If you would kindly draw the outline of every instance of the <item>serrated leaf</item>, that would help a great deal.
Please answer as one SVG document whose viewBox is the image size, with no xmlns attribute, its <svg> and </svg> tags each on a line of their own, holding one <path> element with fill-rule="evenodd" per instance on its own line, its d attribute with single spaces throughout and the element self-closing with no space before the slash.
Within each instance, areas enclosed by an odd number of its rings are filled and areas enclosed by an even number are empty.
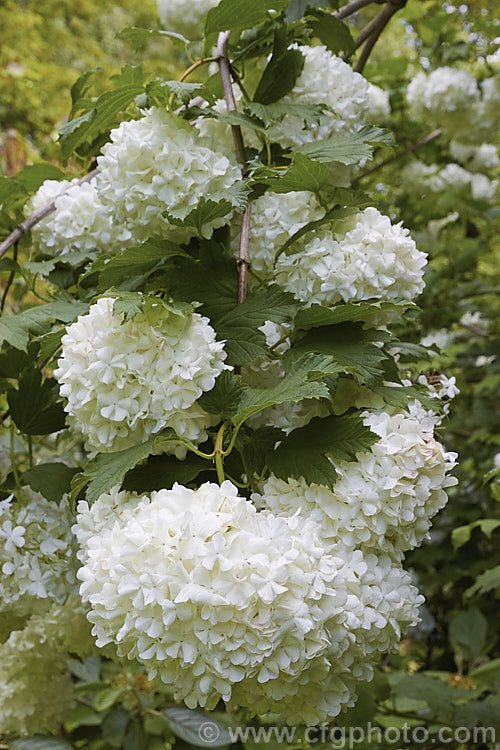
<svg viewBox="0 0 500 750">
<path fill-rule="evenodd" d="M 29 334 L 42 335 L 50 326 L 50 320 L 55 319 L 65 323 L 71 322 L 74 318 L 88 310 L 88 304 L 75 300 L 58 300 L 44 305 L 36 306 L 15 315 L 5 316 L 0 317 L 0 344 L 6 341 L 15 348 L 26 352 L 29 341 Z"/>
<path fill-rule="evenodd" d="M 45 180 L 61 180 L 67 178 L 64 172 L 52 163 L 39 162 L 25 167 L 15 175 L 16 181 L 22 184 L 29 193 L 35 193 Z"/>
<path fill-rule="evenodd" d="M 299 152 L 294 155 L 293 160 L 289 168 L 281 176 L 265 178 L 259 181 L 269 186 L 272 192 L 281 193 L 285 193 L 293 191 L 301 191 L 308 190 L 317 194 L 330 177 L 330 172 L 328 168 L 322 164 L 309 158 Z"/>
<path fill-rule="evenodd" d="M 469 598 L 473 596 L 487 593 L 494 590 L 500 589 L 500 564 L 487 570 L 476 577 L 474 584 L 465 591 L 465 597 Z"/>
<path fill-rule="evenodd" d="M 303 328 L 316 327 L 326 325 L 332 325 L 344 322 L 355 321 L 368 318 L 381 312 L 397 310 L 402 311 L 415 305 L 407 301 L 386 301 L 382 300 L 370 302 L 349 302 L 336 305 L 333 307 L 326 307 L 318 304 L 314 304 L 307 308 L 301 308 L 298 312 L 294 320 L 295 328 Z"/>
<path fill-rule="evenodd" d="M 157 38 L 171 39 L 175 41 L 180 41 L 184 46 L 190 43 L 183 35 L 175 32 L 163 30 L 154 30 L 136 27 L 127 27 L 120 32 L 118 36 L 125 38 L 132 46 L 137 51 L 141 51 L 149 40 Z"/>
<path fill-rule="evenodd" d="M 365 126 L 355 134 L 347 136 L 338 136 L 330 139 L 308 143 L 300 148 L 300 152 L 313 159 L 323 162 L 339 162 L 346 165 L 358 164 L 362 159 L 370 159 L 373 154 L 373 146 L 378 145 L 384 145 L 388 146 L 393 144 L 392 134 L 386 129 L 382 129 L 369 126 Z"/>
<path fill-rule="evenodd" d="M 152 438 L 145 442 L 114 453 L 98 454 L 85 468 L 81 475 L 76 475 L 79 491 L 85 486 L 82 482 L 84 478 L 88 484 L 85 496 L 90 505 L 101 495 L 107 492 L 114 486 L 121 486 L 126 473 L 138 463 L 148 457 L 154 449 L 156 438 Z"/>
<path fill-rule="evenodd" d="M 255 26 L 265 21 L 270 10 L 282 11 L 287 5 L 290 0 L 252 0 L 251 3 L 246 0 L 221 0 L 218 5 L 209 11 L 206 18 L 205 29 L 205 35 L 226 30 L 245 29 Z"/>
<path fill-rule="evenodd" d="M 308 484 L 316 483 L 333 488 L 338 476 L 333 461 L 355 461 L 358 453 L 366 452 L 379 438 L 366 427 L 359 416 L 344 415 L 339 417 L 315 418 L 306 426 L 295 430 L 282 440 L 281 444 L 267 456 L 267 466 L 279 478 L 286 480 L 290 478 L 304 478 Z"/>
<path fill-rule="evenodd" d="M 11 178 L 0 176 L 0 208 L 7 209 L 18 206 L 22 206 L 29 196 L 29 194 L 25 187 Z"/>
<path fill-rule="evenodd" d="M 170 707 L 172 708 L 163 709 L 161 713 L 165 716 L 168 726 L 175 735 L 189 744 L 197 747 L 218 748 L 232 744 L 232 739 L 227 728 L 219 722 L 215 721 L 212 715 L 182 707 Z"/>
<path fill-rule="evenodd" d="M 261 475 L 265 467 L 267 454 L 273 450 L 277 442 L 282 440 L 284 434 L 280 429 L 272 427 L 262 427 L 255 430 L 249 430 L 244 433 L 240 433 L 237 445 L 247 474 L 250 477 Z"/>
<path fill-rule="evenodd" d="M 259 132 L 264 132 L 265 128 L 257 119 L 241 112 L 236 111 L 228 112 L 220 112 L 214 109 L 204 108 L 198 111 L 203 115 L 208 116 L 226 123 L 230 125 L 234 125 L 242 127 L 246 127 Z"/>
<path fill-rule="evenodd" d="M 264 104 L 272 104 L 282 98 L 292 90 L 303 69 L 305 59 L 301 52 L 296 49 L 285 49 L 285 51 L 278 55 L 274 52 L 261 77 L 254 95 L 254 101 Z"/>
<path fill-rule="evenodd" d="M 93 707 L 100 712 L 108 710 L 110 708 L 123 696 L 127 689 L 127 687 L 114 685 L 106 688 L 98 693 L 96 695 L 93 701 Z"/>
<path fill-rule="evenodd" d="M 339 6 L 339 0 L 291 0 L 287 8 L 285 18 L 287 22 L 290 22 L 304 17 L 309 9 L 316 8 L 337 10 Z"/>
<path fill-rule="evenodd" d="M 274 122 L 281 122 L 285 116 L 290 117 L 296 117 L 302 120 L 305 126 L 319 124 L 321 116 L 325 106 L 319 105 L 309 105 L 277 102 L 272 104 L 264 104 L 256 101 L 245 103 L 244 107 L 246 112 L 262 121 L 267 128 Z"/>
<path fill-rule="evenodd" d="M 316 37 L 330 50 L 335 54 L 344 52 L 350 55 L 355 52 L 356 46 L 349 27 L 342 21 L 330 13 L 325 13 L 318 10 L 308 12 L 307 25 Z"/>
<path fill-rule="evenodd" d="M 363 384 L 370 384 L 383 376 L 384 372 L 382 362 L 386 357 L 385 353 L 378 347 L 371 343 L 372 337 L 379 337 L 382 332 L 374 331 L 364 331 L 361 324 L 351 323 L 346 323 L 333 326 L 324 326 L 310 331 L 293 347 L 296 356 L 309 352 L 330 356 L 344 372 L 352 374 L 357 381 Z"/>
<path fill-rule="evenodd" d="M 240 365 L 267 353 L 264 333 L 257 329 L 268 320 L 277 323 L 287 322 L 297 307 L 297 303 L 291 294 L 282 290 L 276 284 L 265 289 L 250 293 L 242 304 L 236 306 L 229 312 L 217 321 L 216 329 L 220 340 L 226 340 L 225 349 L 228 355 L 228 363 Z"/>
<path fill-rule="evenodd" d="M 438 413 L 442 408 L 442 403 L 440 399 L 430 396 L 428 392 L 424 392 L 415 386 L 398 386 L 376 385 L 371 387 L 372 392 L 382 397 L 386 404 L 399 408 L 408 409 L 410 403 L 415 400 L 419 401 L 424 407 Z"/>
<path fill-rule="evenodd" d="M 72 750 L 71 745 L 64 740 L 53 737 L 30 737 L 10 740 L 8 746 L 9 750 Z"/>
<path fill-rule="evenodd" d="M 500 525 L 500 520 L 487 518 L 488 519 L 482 519 L 453 529 L 452 534 L 452 541 L 455 551 L 468 542 L 471 538 L 472 532 L 475 528 L 478 528 L 490 539 L 492 534 Z"/>
<path fill-rule="evenodd" d="M 130 283 L 134 279 L 141 283 L 148 275 L 156 270 L 168 258 L 181 256 L 188 257 L 186 252 L 182 247 L 164 239 L 152 237 L 141 245 L 127 248 L 118 255 L 104 259 L 105 263 L 99 273 L 99 289 L 104 290 L 114 286 L 118 286 L 124 282 Z M 89 274 L 93 273 L 91 268 Z"/>
<path fill-rule="evenodd" d="M 59 462 L 47 463 L 39 464 L 22 473 L 22 480 L 34 490 L 41 493 L 45 498 L 51 501 L 58 502 L 62 499 L 63 495 L 70 492 L 72 479 L 78 469 Z"/>
<path fill-rule="evenodd" d="M 134 468 L 128 472 L 122 486 L 129 491 L 146 492 L 163 489 L 170 489 L 175 482 L 186 485 L 192 481 L 202 472 L 212 468 L 212 464 L 205 459 L 189 452 L 184 460 L 180 461 L 174 456 L 165 455 L 155 456 L 150 456 L 146 462 Z"/>
<path fill-rule="evenodd" d="M 174 80 L 165 81 L 165 84 L 176 97 L 181 100 L 184 105 L 187 106 L 193 97 L 204 88 L 204 85 L 200 83 L 191 83 L 181 82 Z"/>
<path fill-rule="evenodd" d="M 250 190 L 243 181 L 233 184 L 230 188 L 216 192 L 207 197 L 203 196 L 193 208 L 168 211 L 162 213 L 170 223 L 179 226 L 195 226 L 199 234 L 203 236 L 203 227 L 217 219 L 225 216 L 236 209 L 244 210 Z"/>
<path fill-rule="evenodd" d="M 46 435 L 65 428 L 65 415 L 62 404 L 58 399 L 59 395 L 58 383 L 52 378 L 47 379 L 42 382 L 42 375 L 38 367 L 24 371 L 20 376 L 18 389 L 11 389 L 7 395 L 7 401 L 9 406 L 11 417 L 19 430 L 23 433 L 29 435 Z"/>
<path fill-rule="evenodd" d="M 100 134 L 107 131 L 115 124 L 117 115 L 125 110 L 144 89 L 143 85 L 138 83 L 130 83 L 102 94 L 97 100 L 93 109 L 78 118 L 67 123 L 59 129 L 59 139 L 61 144 L 63 164 L 66 164 L 69 157 L 81 144 L 91 142 Z"/>
<path fill-rule="evenodd" d="M 210 391 L 203 393 L 198 402 L 203 409 L 208 413 L 218 415 L 224 420 L 229 419 L 237 413 L 240 401 L 244 391 L 245 387 L 240 376 L 226 370 L 221 373 L 216 379 L 214 388 Z"/>
</svg>

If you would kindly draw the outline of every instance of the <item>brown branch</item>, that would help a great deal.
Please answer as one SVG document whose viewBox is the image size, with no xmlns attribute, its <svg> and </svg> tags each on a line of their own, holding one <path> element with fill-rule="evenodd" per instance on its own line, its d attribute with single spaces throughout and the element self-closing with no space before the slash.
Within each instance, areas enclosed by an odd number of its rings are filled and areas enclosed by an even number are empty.
<svg viewBox="0 0 500 750">
<path fill-rule="evenodd" d="M 362 73 L 371 52 L 382 32 L 394 14 L 406 5 L 407 0 L 390 0 L 382 9 L 362 30 L 355 40 L 356 49 L 364 44 L 362 52 L 355 68 L 356 72 Z"/>
<path fill-rule="evenodd" d="M 442 134 L 442 129 L 437 129 L 413 144 L 409 146 L 359 175 L 353 178 L 352 183 L 353 184 L 377 171 L 387 165 L 395 161 L 404 156 L 409 154 L 439 138 Z"/>
<path fill-rule="evenodd" d="M 69 186 L 58 195 L 51 201 L 20 223 L 0 245 L 0 258 L 4 255 L 11 246 L 18 242 L 20 238 L 34 226 L 42 220 L 55 209 L 56 201 L 69 190 L 73 186 Z M 76 184 L 79 185 L 90 181 L 96 175 L 98 170 L 94 169 L 79 180 Z"/>
<path fill-rule="evenodd" d="M 247 276 L 250 265 L 249 254 L 249 240 L 251 209 L 252 204 L 248 203 L 243 215 L 238 260 L 239 273 L 238 300 L 239 304 L 245 300 L 247 291 Z M 237 111 L 232 85 L 230 66 L 227 54 L 227 45 L 231 31 L 224 31 L 219 34 L 217 49 L 217 58 L 220 70 L 226 104 L 228 112 Z M 244 144 L 240 125 L 231 124 L 231 128 L 237 157 L 242 167 L 243 176 L 247 175 L 247 167 Z"/>
<path fill-rule="evenodd" d="M 354 14 L 360 9 L 370 4 L 375 2 L 379 3 L 383 0 L 354 0 L 343 7 L 339 10 L 333 13 L 332 15 L 339 19 L 342 19 Z"/>
</svg>

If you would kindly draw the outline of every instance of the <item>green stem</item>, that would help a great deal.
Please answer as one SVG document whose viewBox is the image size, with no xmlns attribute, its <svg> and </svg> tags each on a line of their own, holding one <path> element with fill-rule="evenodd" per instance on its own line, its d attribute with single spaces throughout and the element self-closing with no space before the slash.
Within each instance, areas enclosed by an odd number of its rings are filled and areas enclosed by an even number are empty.
<svg viewBox="0 0 500 750">
<path fill-rule="evenodd" d="M 225 477 L 224 473 L 223 464 L 224 453 L 222 445 L 223 443 L 223 436 L 228 422 L 224 422 L 221 426 L 217 435 L 214 450 L 214 458 L 219 484 L 225 481 Z"/>
<path fill-rule="evenodd" d="M 224 457 L 230 454 L 233 448 L 239 431 L 243 423 L 243 422 L 239 423 L 234 430 L 229 444 L 228 447 L 222 454 Z"/>
<path fill-rule="evenodd" d="M 27 438 L 28 442 L 29 460 L 30 469 L 33 468 L 33 450 L 32 439 L 30 435 L 29 434 Z"/>
</svg>

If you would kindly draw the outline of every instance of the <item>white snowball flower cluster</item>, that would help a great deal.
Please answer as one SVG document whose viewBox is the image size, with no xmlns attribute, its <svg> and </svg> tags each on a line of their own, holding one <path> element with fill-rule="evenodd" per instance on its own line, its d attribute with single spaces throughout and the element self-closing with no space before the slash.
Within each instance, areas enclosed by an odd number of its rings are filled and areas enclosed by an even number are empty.
<svg viewBox="0 0 500 750">
<path fill-rule="evenodd" d="M 306 129 L 302 120 L 295 116 L 287 116 L 280 122 L 273 124 L 268 131 L 269 138 L 285 147 L 298 148 L 306 143 L 329 138 L 337 134 L 350 134 L 360 129 L 364 123 L 364 119 L 369 107 L 368 84 L 364 77 L 353 71 L 349 65 L 336 56 L 324 46 L 293 46 L 304 55 L 304 66 L 292 90 L 279 101 L 284 104 L 315 105 L 323 104 L 331 109 L 322 114 L 319 125 L 313 125 Z"/>
<path fill-rule="evenodd" d="M 450 152 L 453 158 L 472 171 L 484 171 L 496 168 L 500 162 L 497 147 L 492 144 L 484 143 L 478 146 L 463 143 L 453 140 L 450 143 Z"/>
<path fill-rule="evenodd" d="M 83 657 L 90 655 L 94 649 L 88 624 L 81 603 L 76 596 L 71 596 L 63 606 L 55 605 L 44 615 L 33 615 L 23 629 L 13 631 L 6 642 L 0 645 L 0 725 L 2 732 L 20 735 L 32 735 L 56 731 L 59 727 L 64 711 L 74 703 L 73 691 L 67 669 L 67 661 L 71 652 Z"/>
<path fill-rule="evenodd" d="M 370 83 L 368 85 L 368 105 L 367 122 L 375 124 L 382 124 L 387 122 L 390 118 L 391 114 L 390 97 L 389 92 L 374 84 Z"/>
<path fill-rule="evenodd" d="M 0 567 L 2 574 L 0 581 L 0 612 L 18 615 L 25 615 L 51 601 L 61 602 L 72 592 L 76 590 L 76 578 L 75 541 L 71 531 L 71 514 L 68 499 L 64 498 L 59 505 L 26 487 L 19 491 L 17 501 L 13 495 L 0 502 Z"/>
<path fill-rule="evenodd" d="M 309 304 L 316 302 L 331 305 L 340 301 L 361 300 L 373 298 L 403 298 L 409 300 L 421 293 L 424 287 L 423 274 L 426 263 L 426 254 L 418 250 L 408 231 L 400 223 L 395 225 L 375 208 L 369 207 L 345 223 L 347 230 L 342 233 L 326 225 L 298 240 L 291 255 L 281 254 L 276 264 L 275 278 L 278 283 L 294 294 L 296 298 Z"/>
<path fill-rule="evenodd" d="M 443 169 L 439 169 L 437 164 L 427 165 L 419 161 L 415 161 L 406 166 L 401 172 L 402 183 L 408 190 L 419 191 L 423 194 L 427 192 L 440 192 L 444 190 L 465 188 L 469 189 L 474 199 L 491 200 L 495 196 L 498 180 L 491 180 L 483 174 L 470 172 L 457 164 L 450 163 Z"/>
<path fill-rule="evenodd" d="M 419 72 L 411 81 L 407 90 L 407 100 L 416 115 L 422 117 L 429 116 L 439 123 L 447 124 L 451 114 L 456 116 L 457 112 L 466 111 L 478 101 L 480 96 L 480 91 L 474 76 L 467 71 L 445 66 L 436 69 L 430 73 Z"/>
<path fill-rule="evenodd" d="M 323 537 L 330 544 L 335 544 L 339 537 L 346 545 L 373 552 L 379 549 L 389 552 L 397 559 L 406 551 L 420 544 L 429 530 L 431 518 L 447 503 L 446 488 L 456 484 L 456 479 L 447 475 L 455 464 L 456 454 L 446 452 L 443 447 L 433 436 L 435 418 L 416 404 L 412 404 L 409 415 L 381 411 L 364 413 L 364 424 L 380 437 L 369 452 L 359 454 L 357 462 L 340 462 L 335 464 L 339 475 L 334 490 L 317 484 L 307 485 L 304 479 L 285 481 L 272 476 L 263 485 L 262 492 L 255 495 L 255 501 L 275 513 L 306 513 L 321 524 Z"/>
<path fill-rule="evenodd" d="M 39 250 L 54 255 L 62 255 L 72 251 L 89 252 L 95 250 L 110 252 L 118 251 L 131 242 L 131 234 L 126 228 L 115 224 L 113 220 L 113 210 L 111 206 L 104 206 L 95 179 L 80 185 L 78 179 L 60 181 L 46 180 L 26 206 L 25 214 L 30 215 L 55 199 L 55 210 L 32 228 L 33 245 Z"/>
<path fill-rule="evenodd" d="M 258 683 L 292 681 L 307 668 L 308 663 L 336 646 L 326 633 L 339 628 L 337 649 L 340 656 L 349 645 L 348 633 L 341 629 L 347 597 L 342 570 L 345 561 L 332 555 L 325 557 L 315 522 L 258 512 L 253 504 L 237 495 L 237 489 L 227 480 L 221 486 L 207 482 L 196 491 L 175 484 L 171 490 L 163 490 L 126 502 L 122 512 L 116 492 L 101 496 L 90 510 L 85 502 L 79 503 L 78 525 L 82 525 L 83 558 L 85 563 L 77 575 L 82 580 L 81 597 L 93 607 L 89 616 L 98 647 L 114 641 L 120 655 L 136 658 L 145 665 L 151 678 L 156 675 L 175 689 L 175 698 L 192 707 L 198 705 L 213 709 L 220 698 L 230 701 L 234 684 L 255 677 Z M 88 534 L 94 518 L 96 534 Z"/>
<path fill-rule="evenodd" d="M 268 191 L 252 203 L 250 230 L 250 236 L 249 255 L 252 268 L 260 274 L 267 277 L 272 276 L 277 251 L 291 236 L 308 223 L 323 218 L 325 211 L 314 194 L 307 191 L 292 191 L 288 193 L 273 193 Z M 237 256 L 239 247 L 236 237 L 233 246 L 234 251 Z"/>
<path fill-rule="evenodd" d="M 184 314 L 167 310 L 160 301 L 145 298 L 143 311 L 130 320 L 124 322 L 124 314 L 113 312 L 114 298 L 101 298 L 83 315 L 70 325 L 62 339 L 62 353 L 54 374 L 60 384 L 60 394 L 67 399 L 66 409 L 72 429 L 83 436 L 90 451 L 105 452 L 122 449 L 141 442 L 168 426 L 174 429 L 181 438 L 200 443 L 206 436 L 205 428 L 211 424 L 211 418 L 195 402 L 203 392 L 212 389 L 216 378 L 225 367 L 223 343 L 215 341 L 216 335 L 207 318 L 197 314 Z"/>
<path fill-rule="evenodd" d="M 161 24 L 168 30 L 183 34 L 188 38 L 192 39 L 200 37 L 202 33 L 202 23 L 206 15 L 210 9 L 218 4 L 218 0 L 197 0 L 194 2 L 191 0 L 158 0 L 158 11 Z"/>
<path fill-rule="evenodd" d="M 103 148 L 98 160 L 99 173 L 96 180 L 102 200 L 114 213 L 115 220 L 126 227 L 137 241 L 144 240 L 153 235 L 166 236 L 183 241 L 196 234 L 194 229 L 175 227 L 162 216 L 163 212 L 185 210 L 196 206 L 201 198 L 228 188 L 241 177 L 241 169 L 224 154 L 209 147 L 198 131 L 180 118 L 153 107 L 139 120 L 122 122 L 119 127 L 111 131 L 110 140 Z M 223 217 L 203 225 L 203 236 L 210 237 L 214 229 L 227 223 L 231 217 Z"/>
</svg>

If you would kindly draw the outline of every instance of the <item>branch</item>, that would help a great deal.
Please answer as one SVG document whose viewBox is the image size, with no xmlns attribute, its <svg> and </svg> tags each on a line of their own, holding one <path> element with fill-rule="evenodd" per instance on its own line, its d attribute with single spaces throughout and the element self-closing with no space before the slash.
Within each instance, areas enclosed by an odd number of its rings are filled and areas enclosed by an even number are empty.
<svg viewBox="0 0 500 750">
<path fill-rule="evenodd" d="M 361 74 L 372 50 L 385 27 L 395 13 L 406 5 L 407 0 L 390 0 L 387 4 L 365 27 L 355 39 L 356 48 L 359 48 L 362 44 L 366 42 L 356 66 L 355 70 Z"/>
<path fill-rule="evenodd" d="M 388 164 L 392 163 L 402 157 L 409 154 L 439 138 L 442 134 L 442 129 L 437 129 L 413 144 L 409 146 L 359 175 L 353 178 L 352 183 L 353 184 L 365 177 L 372 174 Z"/>
<path fill-rule="evenodd" d="M 383 0 L 354 0 L 346 5 L 339 10 L 333 13 L 332 15 L 339 19 L 342 19 L 354 14 L 360 9 L 374 2 L 380 3 Z"/>
<path fill-rule="evenodd" d="M 0 245 L 0 258 L 4 255 L 11 246 L 18 242 L 20 238 L 34 226 L 42 220 L 55 209 L 58 198 L 65 194 L 73 185 L 64 190 L 51 201 L 20 223 Z M 98 170 L 94 169 L 79 180 L 76 184 L 79 185 L 90 181 L 96 175 Z"/>
<path fill-rule="evenodd" d="M 245 300 L 247 289 L 247 276 L 250 263 L 248 251 L 251 209 L 252 204 L 248 203 L 243 216 L 238 259 L 239 274 L 238 299 L 239 304 Z M 227 45 L 231 31 L 224 31 L 219 34 L 217 48 L 217 58 L 220 70 L 226 104 L 228 112 L 237 111 L 236 104 L 232 87 L 230 67 L 227 55 Z M 247 174 L 247 167 L 244 144 L 240 125 L 232 125 L 231 127 L 237 158 L 242 167 L 242 173 L 245 178 Z"/>
</svg>

